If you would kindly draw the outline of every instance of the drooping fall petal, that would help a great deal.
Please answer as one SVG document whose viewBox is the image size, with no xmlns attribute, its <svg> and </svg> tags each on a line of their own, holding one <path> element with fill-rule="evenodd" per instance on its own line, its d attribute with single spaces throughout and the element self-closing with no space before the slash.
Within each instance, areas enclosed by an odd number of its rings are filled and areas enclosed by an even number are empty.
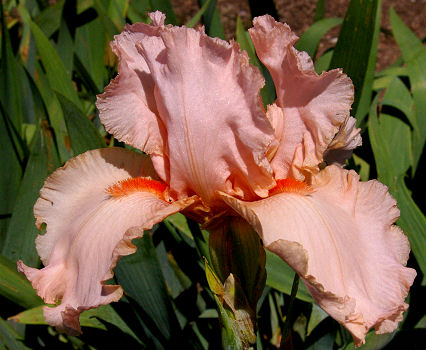
<svg viewBox="0 0 426 350">
<path fill-rule="evenodd" d="M 336 166 L 331 166 L 326 168 L 313 178 L 312 187 L 301 182 L 285 185 L 268 198 L 254 202 L 244 202 L 224 195 L 225 201 L 251 224 L 262 237 L 266 248 L 277 254 L 297 271 L 319 305 L 351 332 L 357 345 L 363 343 L 366 334 L 371 327 L 375 327 L 377 333 L 392 332 L 402 318 L 402 314 L 408 306 L 404 301 L 416 274 L 413 269 L 405 268 L 409 253 L 409 244 L 407 238 L 398 227 L 393 225 L 399 215 L 395 200 L 390 196 L 386 187 L 375 180 L 363 183 L 353 171 L 344 170 Z"/>
<path fill-rule="evenodd" d="M 319 171 L 318 165 L 324 161 L 324 154 L 338 133 L 338 138 L 333 145 L 334 149 L 345 148 L 345 152 L 339 153 L 339 160 L 343 156 L 350 156 L 351 150 L 361 144 L 359 129 L 354 128 L 354 119 L 349 116 L 351 103 L 353 102 L 353 86 L 350 79 L 338 69 L 323 73 L 319 76 L 314 70 L 313 63 L 307 53 L 297 51 L 292 45 L 297 41 L 297 37 L 286 24 L 275 22 L 273 18 L 267 15 L 253 19 L 254 27 L 249 31 L 259 57 L 271 73 L 276 88 L 277 96 L 276 104 L 268 108 L 269 119 L 275 120 L 275 135 L 280 141 L 280 145 L 271 163 L 277 179 L 292 177 L 303 180 L 308 172 L 314 174 Z"/>
<path fill-rule="evenodd" d="M 46 234 L 37 236 L 36 247 L 45 267 L 40 270 L 28 267 L 22 261 L 18 261 L 18 269 L 23 272 L 46 303 L 54 304 L 61 300 L 61 304 L 53 308 L 44 307 L 44 315 L 47 322 L 71 334 L 81 333 L 78 317 L 82 311 L 118 300 L 122 294 L 121 286 L 103 284 L 114 275 L 112 271 L 120 257 L 134 252 L 135 248 L 130 240 L 142 236 L 143 232 L 166 217 L 179 211 L 193 202 L 191 198 L 169 203 L 165 184 L 155 180 L 156 176 L 149 158 L 120 148 L 110 148 L 87 152 L 71 160 L 62 168 L 58 170 L 46 180 L 34 209 L 38 227 L 46 223 Z"/>
<path fill-rule="evenodd" d="M 96 104 L 100 114 L 100 118 L 107 131 L 120 141 L 124 142 L 150 154 L 162 155 L 164 146 L 163 139 L 165 132 L 160 120 L 156 116 L 158 112 L 154 96 L 154 83 L 145 60 L 138 52 L 135 45 L 147 35 L 156 43 L 152 48 L 157 54 L 165 48 L 159 35 L 166 16 L 157 11 L 151 14 L 153 20 L 152 25 L 140 23 L 132 25 L 126 25 L 123 32 L 115 37 L 111 45 L 112 51 L 119 57 L 118 75 L 105 89 L 104 93 L 98 96 Z"/>
</svg>

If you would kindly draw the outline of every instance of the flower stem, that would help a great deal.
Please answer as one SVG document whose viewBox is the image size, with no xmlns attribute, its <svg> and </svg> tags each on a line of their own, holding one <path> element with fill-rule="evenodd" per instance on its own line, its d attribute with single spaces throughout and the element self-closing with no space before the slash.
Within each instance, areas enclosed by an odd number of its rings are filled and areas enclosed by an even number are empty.
<svg viewBox="0 0 426 350">
<path fill-rule="evenodd" d="M 290 334 L 291 320 L 291 314 L 294 300 L 296 296 L 298 288 L 299 282 L 299 275 L 296 273 L 294 278 L 293 281 L 290 298 L 289 304 L 288 308 L 285 322 L 284 327 L 282 331 L 281 347 L 282 347 L 285 341 L 286 341 Z"/>
</svg>

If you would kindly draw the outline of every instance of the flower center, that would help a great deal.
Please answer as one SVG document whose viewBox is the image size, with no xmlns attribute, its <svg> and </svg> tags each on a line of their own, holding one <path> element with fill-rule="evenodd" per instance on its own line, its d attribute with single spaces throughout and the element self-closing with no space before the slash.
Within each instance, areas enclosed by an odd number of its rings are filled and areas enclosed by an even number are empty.
<svg viewBox="0 0 426 350">
<path fill-rule="evenodd" d="M 314 191 L 312 187 L 310 186 L 305 182 L 290 178 L 285 178 L 287 179 L 282 179 L 276 180 L 277 185 L 273 188 L 269 190 L 269 196 L 270 196 L 285 192 L 286 193 L 297 193 L 303 195 L 309 194 L 313 192 Z"/>
</svg>

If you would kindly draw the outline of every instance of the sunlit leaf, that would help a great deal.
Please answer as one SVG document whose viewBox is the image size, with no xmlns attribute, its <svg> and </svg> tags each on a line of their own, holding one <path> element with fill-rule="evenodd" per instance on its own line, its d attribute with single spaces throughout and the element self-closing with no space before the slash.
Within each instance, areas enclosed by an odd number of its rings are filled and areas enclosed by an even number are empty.
<svg viewBox="0 0 426 350">
<path fill-rule="evenodd" d="M 415 108 L 412 118 L 413 127 L 418 124 L 418 129 L 414 132 L 413 139 L 413 151 L 412 174 L 414 175 L 423 150 L 426 138 L 426 53 L 426 49 L 423 44 L 415 35 L 401 20 L 392 7 L 390 10 L 390 20 L 394 36 L 401 51 L 406 67 L 410 81 Z"/>
<path fill-rule="evenodd" d="M 316 22 L 305 31 L 297 42 L 295 46 L 299 51 L 306 51 L 312 59 L 314 59 L 321 39 L 328 31 L 342 22 L 342 18 L 325 18 L 327 19 L 322 19 Z"/>
<path fill-rule="evenodd" d="M 366 80 L 371 52 L 373 48 L 373 44 L 378 4 L 378 0 L 351 0 L 343 22 L 339 36 L 329 68 L 343 68 L 343 71 L 351 78 L 355 88 L 355 98 L 352 107 L 352 114 L 356 113 L 363 89 L 364 83 L 369 83 L 369 79 Z"/>
</svg>

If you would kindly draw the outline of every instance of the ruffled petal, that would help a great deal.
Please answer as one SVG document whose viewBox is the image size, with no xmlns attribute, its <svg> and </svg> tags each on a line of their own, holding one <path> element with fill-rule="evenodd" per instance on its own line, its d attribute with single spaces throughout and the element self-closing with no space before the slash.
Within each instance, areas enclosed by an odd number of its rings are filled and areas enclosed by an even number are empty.
<svg viewBox="0 0 426 350">
<path fill-rule="evenodd" d="M 37 237 L 36 246 L 45 267 L 40 270 L 28 267 L 22 261 L 18 261 L 18 269 L 26 275 L 39 295 L 46 303 L 54 304 L 61 300 L 61 304 L 53 308 L 44 307 L 44 315 L 47 322 L 70 334 L 77 334 L 81 332 L 78 317 L 82 311 L 119 300 L 123 292 L 119 285 L 105 285 L 104 282 L 113 276 L 113 269 L 120 257 L 135 252 L 135 247 L 130 240 L 142 236 L 143 232 L 166 217 L 179 211 L 194 202 L 193 198 L 174 202 L 165 197 L 167 186 L 155 180 L 156 175 L 148 157 L 118 148 L 110 148 L 87 152 L 71 160 L 62 168 L 58 170 L 46 180 L 34 209 L 38 227 L 46 223 L 46 233 Z"/>
<path fill-rule="evenodd" d="M 205 203 L 210 204 L 214 199 L 218 190 L 244 198 L 251 198 L 255 195 L 266 196 L 269 188 L 274 185 L 271 168 L 265 156 L 274 137 L 272 128 L 265 115 L 260 99 L 259 91 L 265 82 L 258 70 L 249 64 L 247 54 L 241 51 L 236 43 L 228 43 L 219 39 L 208 37 L 202 29 L 196 30 L 183 27 L 162 27 L 161 36 L 165 49 L 159 53 L 151 48 L 157 45 L 157 37 L 147 36 L 137 45 L 148 65 L 155 84 L 155 95 L 159 116 L 167 131 L 167 157 L 152 157 L 157 173 L 177 192 L 184 195 L 195 193 L 201 196 Z"/>
<path fill-rule="evenodd" d="M 266 199 L 254 202 L 243 202 L 228 196 L 224 196 L 225 201 L 251 224 L 262 237 L 266 248 L 277 254 L 291 266 L 302 278 L 314 298 L 322 308 L 351 332 L 357 345 L 363 344 L 366 333 L 371 327 L 375 327 L 377 333 L 390 332 L 394 330 L 408 306 L 404 301 L 416 275 L 415 269 L 405 268 L 410 249 L 407 238 L 397 226 L 392 225 L 399 215 L 395 200 L 389 195 L 387 187 L 376 181 L 360 182 L 357 174 L 352 171 L 346 171 L 334 165 L 326 168 L 314 177 L 312 187 L 292 186 Z"/>
<path fill-rule="evenodd" d="M 319 76 L 314 70 L 312 61 L 306 52 L 298 52 L 292 45 L 297 41 L 297 37 L 286 24 L 275 22 L 273 18 L 267 15 L 253 19 L 254 27 L 249 30 L 258 56 L 270 72 L 275 84 L 277 95 L 276 105 L 268 114 L 275 114 L 275 118 L 281 118 L 280 127 L 275 129 L 275 135 L 281 142 L 271 164 L 277 179 L 292 177 L 303 180 L 307 173 L 314 174 L 319 171 L 318 165 L 324 161 L 324 154 L 337 134 L 341 131 L 334 148 L 346 147 L 345 151 L 361 145 L 360 130 L 352 128 L 350 133 L 346 132 L 346 126 L 353 126 L 354 120 L 349 114 L 351 105 L 353 101 L 353 86 L 350 79 L 338 69 L 323 73 Z M 346 143 L 346 137 L 352 141 Z"/>
<path fill-rule="evenodd" d="M 165 130 L 157 116 L 157 108 L 154 95 L 154 83 L 144 58 L 138 53 L 135 44 L 146 36 L 150 36 L 155 43 L 150 49 L 157 54 L 164 49 L 164 44 L 159 36 L 165 16 L 158 11 L 150 14 L 153 21 L 151 25 L 140 23 L 132 25 L 126 25 L 123 32 L 115 37 L 111 45 L 112 51 L 119 57 L 118 75 L 105 89 L 103 95 L 98 95 L 96 104 L 100 114 L 100 118 L 107 131 L 120 141 L 124 142 L 150 154 L 162 155 L 164 144 L 163 139 L 166 134 Z"/>
</svg>

